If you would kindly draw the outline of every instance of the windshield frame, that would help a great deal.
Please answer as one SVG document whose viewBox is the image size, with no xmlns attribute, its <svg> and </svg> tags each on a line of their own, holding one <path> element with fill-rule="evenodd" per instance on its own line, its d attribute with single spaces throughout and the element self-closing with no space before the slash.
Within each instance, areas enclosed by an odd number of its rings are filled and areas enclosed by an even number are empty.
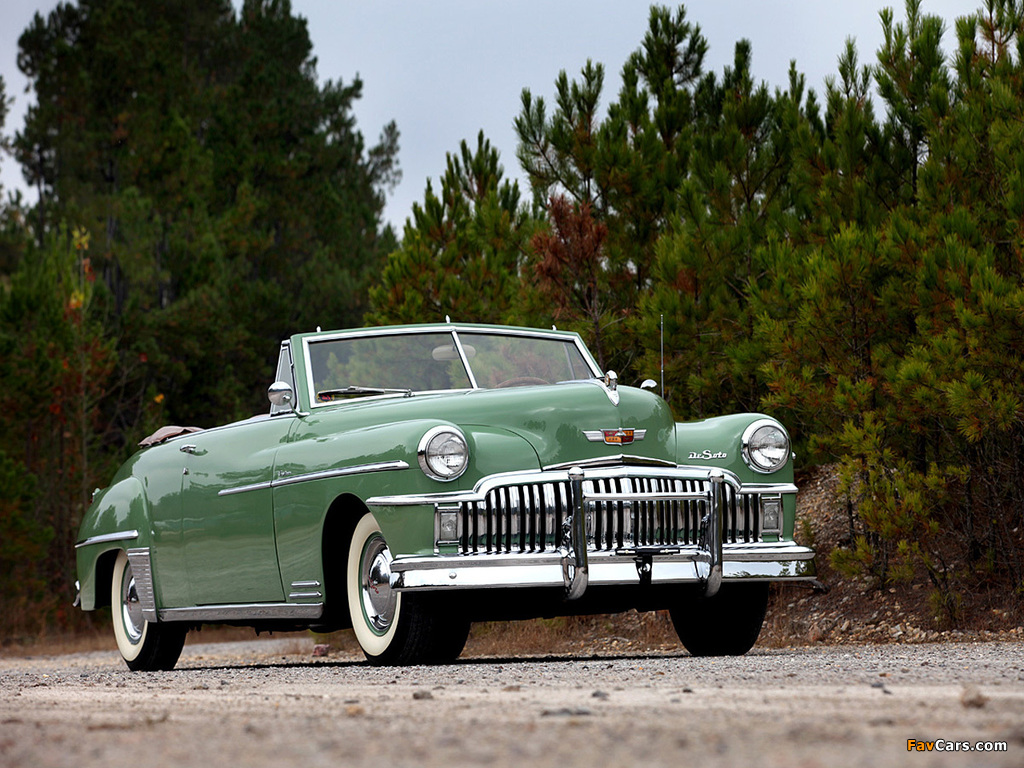
<svg viewBox="0 0 1024 768">
<path fill-rule="evenodd" d="M 428 394 L 465 392 L 484 389 L 479 384 L 460 337 L 460 333 L 484 334 L 553 340 L 574 345 L 594 379 L 603 376 L 599 367 L 580 337 L 575 332 L 472 324 L 448 325 L 434 325 L 399 326 L 306 334 L 294 338 L 301 346 L 303 354 L 302 368 L 303 389 L 309 409 L 337 406 L 356 402 L 407 397 L 407 394 L 393 393 L 361 396 L 350 400 L 336 400 L 325 402 L 318 402 L 314 388 L 311 347 L 317 343 L 365 338 L 391 336 L 433 335 L 444 334 L 450 335 L 470 384 L 470 388 L 462 388 L 431 390 L 414 390 L 411 395 L 418 396 Z M 376 381 L 364 386 L 379 386 Z"/>
</svg>

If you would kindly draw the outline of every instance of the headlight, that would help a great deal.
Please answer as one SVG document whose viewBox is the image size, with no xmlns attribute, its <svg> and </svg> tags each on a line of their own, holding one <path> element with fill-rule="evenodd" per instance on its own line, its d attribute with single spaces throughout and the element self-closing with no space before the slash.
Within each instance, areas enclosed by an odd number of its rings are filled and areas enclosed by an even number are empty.
<svg viewBox="0 0 1024 768">
<path fill-rule="evenodd" d="M 467 468 L 469 455 L 466 441 L 462 433 L 453 427 L 439 426 L 428 430 L 421 439 L 418 448 L 418 458 L 421 469 L 427 476 L 437 480 L 448 481 L 458 478 Z"/>
<path fill-rule="evenodd" d="M 785 431 L 775 420 L 763 419 L 750 424 L 742 435 L 742 455 L 747 465 L 753 470 L 760 473 L 771 473 L 781 468 L 787 462 L 790 452 L 790 441 Z"/>
</svg>

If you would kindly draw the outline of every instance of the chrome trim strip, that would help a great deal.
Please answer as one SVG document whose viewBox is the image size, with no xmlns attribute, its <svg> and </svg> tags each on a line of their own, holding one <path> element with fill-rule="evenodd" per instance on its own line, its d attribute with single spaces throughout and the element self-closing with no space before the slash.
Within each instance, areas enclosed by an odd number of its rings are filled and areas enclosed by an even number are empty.
<svg viewBox="0 0 1024 768">
<path fill-rule="evenodd" d="M 95 544 L 136 539 L 139 537 L 139 530 L 130 530 L 126 531 L 104 534 L 90 537 L 75 544 L 76 549 Z"/>
<path fill-rule="evenodd" d="M 321 598 L 323 594 L 319 591 L 312 591 L 308 592 L 292 592 L 288 595 L 289 600 L 302 599 Z"/>
<path fill-rule="evenodd" d="M 578 466 L 585 469 L 594 467 L 613 466 L 654 466 L 672 468 L 677 468 L 681 466 L 675 462 L 656 458 L 623 454 L 616 454 L 603 457 L 549 465 L 542 468 L 546 471 L 566 469 L 574 466 Z"/>
<path fill-rule="evenodd" d="M 126 552 L 129 561 L 143 618 L 149 621 L 157 621 L 157 615 L 150 554 L 150 548 L 130 548 Z"/>
<path fill-rule="evenodd" d="M 312 588 L 321 587 L 321 582 L 317 580 L 301 580 L 299 581 L 293 581 L 291 585 L 292 589 Z"/>
<path fill-rule="evenodd" d="M 226 496 L 256 490 L 262 490 L 286 486 L 304 482 L 375 472 L 408 469 L 410 465 L 402 460 L 374 463 L 321 471 L 299 475 L 291 476 L 249 485 L 220 490 L 217 496 Z"/>
<path fill-rule="evenodd" d="M 311 481 L 360 474 L 394 470 L 401 470 L 408 469 L 410 465 L 401 459 L 393 461 L 373 463 L 304 474 L 278 479 L 271 482 L 273 488 Z"/>
<path fill-rule="evenodd" d="M 304 620 L 321 618 L 324 603 L 299 604 L 279 603 L 262 603 L 258 604 L 237 605 L 231 604 L 163 609 L 158 612 L 160 621 L 230 621 L 276 619 L 285 619 Z"/>
<path fill-rule="evenodd" d="M 226 489 L 223 489 L 218 492 L 218 496 L 226 496 L 253 491 L 258 490 L 266 490 L 272 488 L 272 481 L 266 481 L 258 483 Z"/>
</svg>

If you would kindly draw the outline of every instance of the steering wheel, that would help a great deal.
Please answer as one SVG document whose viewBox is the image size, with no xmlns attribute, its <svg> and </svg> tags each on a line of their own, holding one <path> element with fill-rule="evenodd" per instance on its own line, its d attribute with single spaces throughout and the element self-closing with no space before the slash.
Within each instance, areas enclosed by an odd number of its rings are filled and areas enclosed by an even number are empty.
<svg viewBox="0 0 1024 768">
<path fill-rule="evenodd" d="M 520 386 L 541 385 L 550 385 L 551 382 L 538 377 L 528 376 L 519 376 L 503 381 L 495 386 L 495 388 L 507 388 Z"/>
</svg>

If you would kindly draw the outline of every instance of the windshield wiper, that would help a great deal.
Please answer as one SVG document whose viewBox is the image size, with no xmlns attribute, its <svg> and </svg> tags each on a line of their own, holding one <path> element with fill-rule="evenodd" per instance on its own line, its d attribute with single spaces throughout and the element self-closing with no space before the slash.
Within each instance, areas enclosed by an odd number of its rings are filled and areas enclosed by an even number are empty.
<svg viewBox="0 0 1024 768">
<path fill-rule="evenodd" d="M 323 402 L 339 397 L 366 395 L 399 394 L 409 398 L 414 395 L 411 389 L 399 389 L 376 387 L 368 387 L 352 385 L 344 388 L 322 390 L 317 393 L 317 400 Z"/>
</svg>

